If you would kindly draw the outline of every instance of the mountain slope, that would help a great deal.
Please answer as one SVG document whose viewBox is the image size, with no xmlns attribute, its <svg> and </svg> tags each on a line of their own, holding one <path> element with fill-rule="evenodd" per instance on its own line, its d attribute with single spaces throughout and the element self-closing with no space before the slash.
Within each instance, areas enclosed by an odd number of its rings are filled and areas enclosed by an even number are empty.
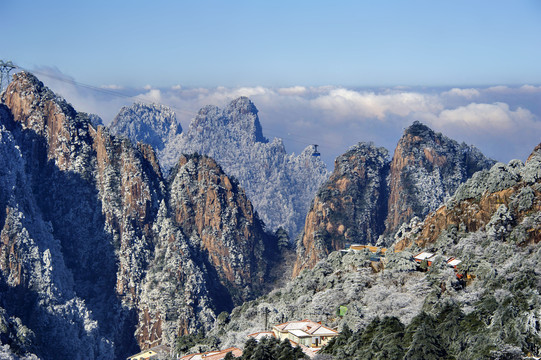
<svg viewBox="0 0 541 360">
<path fill-rule="evenodd" d="M 301 231 L 310 203 L 318 187 L 329 176 L 325 166 L 319 158 L 312 156 L 313 148 L 308 146 L 299 156 L 288 155 L 281 140 L 277 139 L 269 142 L 264 136 L 255 105 L 245 96 L 232 101 L 228 106 L 223 109 L 213 106 L 207 106 L 201 109 L 191 123 L 188 129 L 179 136 L 166 138 L 162 135 L 161 140 L 165 145 L 164 150 L 158 150 L 161 164 L 166 169 L 173 167 L 182 153 L 187 154 L 198 153 L 212 157 L 222 166 L 226 173 L 237 178 L 240 184 L 246 191 L 260 217 L 271 230 L 281 226 L 287 230 L 292 239 Z M 134 105 L 130 110 L 121 111 L 111 128 L 113 132 L 140 141 L 145 141 L 146 137 L 144 132 L 134 134 L 128 128 L 140 128 L 147 123 L 144 118 L 158 118 L 165 117 L 159 108 L 155 108 L 153 112 L 139 115 L 137 111 L 138 106 Z M 116 126 L 118 123 L 127 124 L 123 127 Z"/>
<path fill-rule="evenodd" d="M 541 225 L 539 221 L 539 213 L 541 209 L 541 146 L 537 146 L 524 164 L 519 160 L 512 160 L 509 164 L 497 163 L 489 170 L 484 170 L 477 173 L 457 190 L 454 197 L 436 211 L 427 216 L 423 223 L 418 225 L 415 233 L 404 233 L 395 247 L 399 249 L 415 244 L 422 247 L 431 246 L 441 240 L 444 235 L 450 231 L 455 233 L 483 231 L 496 240 L 500 240 L 508 238 L 518 245 L 536 244 L 541 241 Z"/>
<path fill-rule="evenodd" d="M 439 207 L 454 193 L 458 186 L 469 178 L 478 170 L 489 168 L 494 162 L 488 159 L 474 147 L 461 144 L 433 131 L 419 122 L 415 122 L 406 129 L 396 148 L 391 163 L 387 158 L 387 150 L 362 143 L 336 159 L 334 171 L 329 179 L 319 190 L 305 221 L 304 231 L 297 244 L 297 258 L 292 276 L 297 276 L 302 269 L 313 267 L 317 262 L 332 251 L 342 249 L 349 243 L 390 245 L 401 225 L 415 218 L 422 218 Z"/>
<path fill-rule="evenodd" d="M 8 344 L 20 354 L 30 350 L 42 358 L 120 359 L 152 343 L 173 342 L 173 337 L 162 336 L 162 331 L 141 331 L 157 323 L 186 331 L 209 326 L 218 311 L 227 310 L 240 301 L 260 294 L 270 264 L 266 256 L 273 256 L 277 241 L 265 233 L 242 189 L 232 180 L 228 179 L 212 160 L 203 158 L 194 179 L 190 177 L 193 161 L 180 165 L 171 184 L 164 180 L 154 150 L 147 144 L 133 146 L 130 141 L 112 136 L 103 126 L 93 127 L 90 116 L 78 112 L 48 89 L 32 75 L 23 72 L 16 75 L 4 94 L 0 107 L 1 125 L 0 151 L 4 153 L 0 187 L 0 225 L 2 229 L 0 248 L 0 306 L 1 320 L 24 332 L 28 329 L 28 341 L 19 340 L 12 330 L 0 329 L 0 338 L 12 339 Z M 147 294 L 153 279 L 167 279 L 163 283 L 182 294 L 193 311 L 175 307 L 167 309 L 178 314 L 175 320 L 151 311 Z M 171 292 L 153 292 L 154 303 L 165 304 Z M 216 194 L 214 198 L 200 204 L 200 194 Z M 184 213 L 187 200 L 198 212 Z M 221 228 L 231 224 L 238 225 L 238 229 Z"/>
<path fill-rule="evenodd" d="M 304 230 L 297 246 L 297 259 L 293 273 L 294 277 L 304 268 L 311 267 L 334 250 L 343 249 L 347 243 L 375 243 L 384 229 L 386 198 L 386 185 L 385 181 L 388 171 L 388 151 L 383 148 L 377 148 L 371 144 L 360 143 L 336 159 L 334 171 L 328 181 L 320 187 L 307 216 Z"/>
<path fill-rule="evenodd" d="M 461 186 L 445 206 L 421 220 L 407 231 L 403 226 L 401 236 L 380 263 L 374 261 L 374 256 L 368 249 L 356 252 L 333 252 L 310 269 L 305 270 L 283 287 L 233 310 L 226 321 L 219 323 L 208 336 L 223 347 L 243 343 L 247 334 L 263 330 L 264 318 L 272 325 L 285 321 L 309 318 L 344 331 L 327 351 L 331 359 L 380 357 L 401 359 L 442 357 L 466 359 L 520 359 L 529 355 L 539 357 L 541 346 L 541 274 L 537 266 L 541 260 L 541 148 L 540 144 L 524 164 L 518 160 L 496 165 L 475 175 Z M 414 261 L 413 255 L 421 251 L 429 251 L 437 255 L 428 269 Z M 455 270 L 445 262 L 450 255 L 462 261 Z M 342 317 L 337 314 L 338 306 L 345 306 L 348 310 Z"/>
</svg>

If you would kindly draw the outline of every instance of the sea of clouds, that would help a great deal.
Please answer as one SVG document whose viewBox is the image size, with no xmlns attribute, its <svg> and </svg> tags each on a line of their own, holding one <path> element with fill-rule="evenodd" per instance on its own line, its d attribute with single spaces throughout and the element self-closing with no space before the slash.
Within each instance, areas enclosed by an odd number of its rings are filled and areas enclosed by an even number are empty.
<svg viewBox="0 0 541 360">
<path fill-rule="evenodd" d="M 416 120 L 421 121 L 433 129 L 459 141 L 474 145 L 487 155 L 497 160 L 506 162 L 516 158 L 525 160 L 531 151 L 541 140 L 541 87 L 532 85 L 476 87 L 437 87 L 349 88 L 334 86 L 270 88 L 261 86 L 245 87 L 186 88 L 180 85 L 163 88 L 157 88 L 150 85 L 138 89 L 109 84 L 98 87 L 83 86 L 54 68 L 36 69 L 36 75 L 50 88 L 67 99 L 77 110 L 98 114 L 106 124 L 110 123 L 122 106 L 129 105 L 135 101 L 159 103 L 173 108 L 183 128 L 187 128 L 191 120 L 202 106 L 209 105 L 226 106 L 228 102 L 240 96 L 248 96 L 259 110 L 259 116 L 265 136 L 269 138 L 278 137 L 283 139 L 288 151 L 297 153 L 310 144 L 318 143 L 324 160 L 331 169 L 334 158 L 359 141 L 371 141 L 392 151 L 406 127 Z"/>
</svg>

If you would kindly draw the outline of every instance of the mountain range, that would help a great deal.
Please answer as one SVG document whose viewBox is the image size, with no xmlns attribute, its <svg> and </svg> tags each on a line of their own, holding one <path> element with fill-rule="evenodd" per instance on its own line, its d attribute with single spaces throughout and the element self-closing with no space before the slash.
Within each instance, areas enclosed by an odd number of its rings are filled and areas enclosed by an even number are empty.
<svg viewBox="0 0 541 360">
<path fill-rule="evenodd" d="M 309 146 L 298 156 L 288 154 L 281 140 L 276 138 L 270 141 L 265 137 L 260 123 L 256 106 L 246 97 L 241 97 L 232 101 L 223 109 L 213 106 L 207 106 L 201 109 L 191 122 L 188 129 L 182 133 L 171 110 L 162 106 L 137 104 L 123 108 L 110 125 L 111 132 L 128 138 L 135 143 L 140 141 L 150 144 L 155 144 L 160 163 L 166 172 L 173 167 L 181 154 L 204 154 L 216 160 L 228 174 L 235 177 L 246 192 L 264 223 L 274 232 L 281 227 L 286 230 L 290 238 L 294 239 L 301 231 L 307 211 L 316 191 L 329 175 L 324 164 L 319 157 L 313 156 L 314 150 L 313 146 Z"/>
<path fill-rule="evenodd" d="M 406 129 L 390 159 L 388 150 L 369 143 L 359 143 L 337 158 L 331 176 L 309 146 L 300 156 L 288 155 L 279 139 L 270 142 L 264 137 L 255 106 L 248 98 L 238 98 L 223 109 L 211 106 L 202 108 L 184 133 L 169 108 L 156 105 L 137 104 L 123 109 L 108 128 L 94 116 L 79 112 L 28 72 L 19 72 L 1 96 L 0 115 L 0 357 L 16 359 L 120 359 L 162 343 L 172 348 L 194 334 L 206 334 L 193 350 L 212 350 L 216 347 L 241 346 L 247 333 L 262 330 L 263 315 L 272 323 L 309 318 L 343 330 L 339 340 L 324 351 L 336 359 L 351 357 L 416 358 L 427 348 L 443 358 L 515 358 L 538 353 L 541 310 L 539 263 L 541 234 L 541 144 L 525 162 L 496 163 L 471 146 L 454 141 L 416 121 Z M 414 256 L 423 251 L 436 255 L 430 263 L 416 263 Z M 376 246 L 379 250 L 343 251 L 352 243 Z M 456 269 L 446 265 L 450 257 L 462 260 Z M 294 251 L 287 236 L 299 233 Z M 347 306 L 347 314 L 336 314 L 340 306 Z"/>
<path fill-rule="evenodd" d="M 215 161 L 202 155 L 181 156 L 168 179 L 163 177 L 154 149 L 149 145 L 140 143 L 136 146 L 126 139 L 115 137 L 103 126 L 94 127 L 88 115 L 79 113 L 30 74 L 22 72 L 16 75 L 2 97 L 1 114 L 2 149 L 1 216 L 0 268 L 2 341 L 18 353 L 32 352 L 41 358 L 59 358 L 100 359 L 123 358 L 143 347 L 201 327 L 209 328 L 219 312 L 260 294 L 278 253 L 276 238 L 266 233 L 263 224 L 236 180 L 226 175 Z"/>
</svg>

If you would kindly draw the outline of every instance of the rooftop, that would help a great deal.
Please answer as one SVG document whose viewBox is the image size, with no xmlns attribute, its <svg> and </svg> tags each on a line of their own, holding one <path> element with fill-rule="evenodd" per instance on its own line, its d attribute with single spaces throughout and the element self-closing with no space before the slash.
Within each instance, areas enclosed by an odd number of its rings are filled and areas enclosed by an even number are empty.
<svg viewBox="0 0 541 360">
<path fill-rule="evenodd" d="M 295 335 L 292 331 L 297 330 L 301 330 L 309 335 L 322 336 L 330 336 L 339 334 L 336 331 L 326 327 L 317 322 L 316 322 L 307 319 L 299 321 L 292 321 L 284 323 L 274 326 L 278 331 L 283 332 L 291 332 Z"/>
<path fill-rule="evenodd" d="M 250 338 L 254 338 L 258 341 L 265 337 L 275 337 L 275 334 L 271 331 L 261 331 L 263 332 L 258 332 L 251 334 L 250 334 L 246 336 Z"/>
<path fill-rule="evenodd" d="M 415 260 L 419 260 L 422 261 L 430 258 L 434 256 L 435 255 L 434 253 L 426 252 L 422 252 L 413 257 Z"/>
<path fill-rule="evenodd" d="M 231 352 L 234 357 L 238 357 L 242 356 L 242 350 L 236 347 L 232 347 L 222 350 L 205 352 L 203 353 L 199 353 L 189 354 L 184 356 L 179 359 L 184 360 L 220 360 L 225 357 L 227 353 Z"/>
<path fill-rule="evenodd" d="M 154 356 L 154 355 L 163 354 L 167 354 L 170 352 L 170 348 L 166 345 L 159 345 L 157 346 L 156 346 L 140 352 L 140 353 L 128 357 L 128 360 L 134 359 L 138 359 L 143 358 L 148 359 Z M 145 357 L 142 356 L 145 355 Z"/>
</svg>

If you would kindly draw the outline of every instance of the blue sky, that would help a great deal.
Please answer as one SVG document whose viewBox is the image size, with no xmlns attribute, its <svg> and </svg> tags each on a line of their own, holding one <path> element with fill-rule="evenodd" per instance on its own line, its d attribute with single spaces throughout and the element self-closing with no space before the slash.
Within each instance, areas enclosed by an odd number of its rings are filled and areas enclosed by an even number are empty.
<svg viewBox="0 0 541 360">
<path fill-rule="evenodd" d="M 298 153 L 309 144 L 318 143 L 323 157 L 331 169 L 334 158 L 359 141 L 371 141 L 392 151 L 405 128 L 417 119 L 450 137 L 476 146 L 489 156 L 505 162 L 515 158 L 524 160 L 541 138 L 541 0 L 534 0 L 316 1 L 234 1 L 62 1 L 0 0 L 1 24 L 5 34 L 0 45 L 0 58 L 34 71 L 42 81 L 73 104 L 77 110 L 99 114 L 107 125 L 123 106 L 135 101 L 156 102 L 173 107 L 185 129 L 200 107 L 209 104 L 223 106 L 239 95 L 249 96 L 258 108 L 265 136 L 283 138 L 288 150 Z M 74 84 L 76 82 L 119 92 L 124 96 L 116 96 Z"/>
<path fill-rule="evenodd" d="M 113 83 L 125 86 L 169 86 L 177 83 L 186 86 L 290 86 L 302 84 L 306 86 L 335 85 L 349 86 L 440 85 L 479 85 L 541 83 L 541 2 L 536 0 L 500 1 L 496 0 L 440 1 L 254 1 L 57 1 L 1 0 L 2 27 L 9 36 L 4 36 L 0 48 L 0 57 L 8 58 L 25 67 L 53 66 L 82 82 L 97 85 Z"/>
</svg>

